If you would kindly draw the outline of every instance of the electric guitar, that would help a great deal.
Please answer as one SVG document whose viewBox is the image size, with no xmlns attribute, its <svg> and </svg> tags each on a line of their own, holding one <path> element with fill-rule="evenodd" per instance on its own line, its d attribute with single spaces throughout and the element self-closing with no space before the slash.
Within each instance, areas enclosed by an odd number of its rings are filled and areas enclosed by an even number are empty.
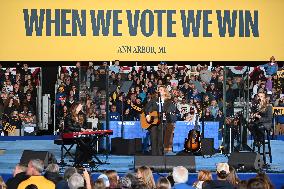
<svg viewBox="0 0 284 189">
<path fill-rule="evenodd" d="M 141 114 L 140 121 L 141 122 L 141 126 L 143 129 L 147 129 L 152 125 L 156 125 L 160 123 L 159 116 L 158 112 L 156 111 L 152 111 L 154 112 L 150 112 L 149 114 L 151 117 L 150 121 L 147 120 L 146 115 L 143 111 Z"/>
</svg>

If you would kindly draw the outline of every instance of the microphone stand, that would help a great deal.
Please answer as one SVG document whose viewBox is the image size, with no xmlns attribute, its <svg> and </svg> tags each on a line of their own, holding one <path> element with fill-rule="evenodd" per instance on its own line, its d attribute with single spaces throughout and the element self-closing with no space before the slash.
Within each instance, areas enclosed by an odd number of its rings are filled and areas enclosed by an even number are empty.
<svg viewBox="0 0 284 189">
<path fill-rule="evenodd" d="M 65 128 L 65 122 L 62 122 L 64 123 L 60 126 L 62 126 L 60 134 L 61 140 L 61 146 L 60 153 L 61 151 L 61 156 L 60 159 L 61 157 L 60 163 L 62 170 L 65 165 L 66 165 L 64 161 L 64 140 L 63 136 Z"/>
<path fill-rule="evenodd" d="M 204 104 L 204 97 L 205 93 L 203 91 L 201 94 L 201 125 L 202 125 L 201 129 L 202 135 L 201 133 L 201 138 L 204 139 L 205 138 L 204 135 L 205 129 L 205 125 L 204 116 L 205 118 L 204 111 L 204 107 L 205 109 Z"/>
<path fill-rule="evenodd" d="M 120 112 L 122 112 L 121 119 L 122 122 L 121 127 L 121 137 L 123 140 L 124 136 L 124 93 L 120 96 L 122 96 L 122 102 L 121 107 L 122 111 Z"/>
<path fill-rule="evenodd" d="M 164 114 L 163 109 L 163 105 L 165 104 L 162 104 L 162 99 L 160 94 L 158 94 L 158 107 L 159 117 L 161 124 L 160 123 L 161 129 L 161 133 L 162 137 L 161 135 L 162 141 L 162 152 L 163 156 L 164 168 L 166 171 L 166 159 L 164 149 L 164 127 L 163 112 Z"/>
</svg>

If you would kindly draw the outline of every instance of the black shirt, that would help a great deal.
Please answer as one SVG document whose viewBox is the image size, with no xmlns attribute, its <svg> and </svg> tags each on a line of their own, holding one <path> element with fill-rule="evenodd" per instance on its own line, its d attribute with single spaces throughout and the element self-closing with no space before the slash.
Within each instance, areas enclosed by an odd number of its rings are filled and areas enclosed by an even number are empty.
<svg viewBox="0 0 284 189">
<path fill-rule="evenodd" d="M 204 182 L 202 188 L 205 189 L 234 189 L 234 186 L 232 184 L 225 180 L 210 180 L 212 181 L 208 181 Z"/>
<path fill-rule="evenodd" d="M 17 173 L 19 174 L 15 175 L 15 177 L 8 179 L 6 183 L 8 189 L 17 189 L 19 184 L 23 181 L 29 178 L 29 176 L 27 176 L 25 172 L 20 172 L 22 173 Z"/>
</svg>

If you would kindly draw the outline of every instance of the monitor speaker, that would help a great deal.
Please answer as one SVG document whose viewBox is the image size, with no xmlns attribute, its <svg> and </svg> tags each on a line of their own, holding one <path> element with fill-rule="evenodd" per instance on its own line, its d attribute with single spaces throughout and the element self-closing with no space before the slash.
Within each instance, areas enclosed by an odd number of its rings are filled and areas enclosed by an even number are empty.
<svg viewBox="0 0 284 189">
<path fill-rule="evenodd" d="M 206 156 L 204 155 L 208 155 L 211 156 L 215 154 L 214 143 L 214 138 L 205 138 L 201 139 L 201 155 Z"/>
<path fill-rule="evenodd" d="M 135 156 L 134 159 L 134 163 L 135 169 L 139 168 L 141 166 L 147 166 L 151 168 L 154 171 L 160 172 L 161 171 L 172 171 L 173 167 L 179 166 L 183 166 L 188 169 L 189 172 L 195 172 L 196 168 L 195 167 L 195 156 Z"/>
<path fill-rule="evenodd" d="M 111 150 L 112 154 L 119 155 L 134 155 L 141 152 L 142 150 L 142 139 L 138 138 L 132 139 L 125 139 L 118 137 L 116 138 L 112 138 L 111 141 Z"/>
<path fill-rule="evenodd" d="M 172 171 L 173 167 L 182 166 L 188 169 L 189 172 L 194 172 L 196 171 L 195 156 L 187 155 L 189 156 L 166 156 L 166 170 L 171 171 Z"/>
<path fill-rule="evenodd" d="M 24 150 L 21 157 L 20 162 L 22 164 L 27 166 L 30 160 L 35 159 L 39 159 L 43 161 L 45 169 L 50 163 L 55 163 L 57 162 L 54 155 L 51 153 L 47 151 L 36 151 L 28 150 Z"/>
<path fill-rule="evenodd" d="M 230 156 L 228 162 L 228 164 L 236 169 L 244 171 L 253 171 L 260 170 L 263 166 L 264 165 L 263 160 L 259 153 L 251 152 L 233 152 Z"/>
<path fill-rule="evenodd" d="M 146 166 L 150 167 L 153 171 L 160 171 L 165 169 L 165 161 L 164 156 L 155 156 L 149 155 L 151 156 L 135 156 L 134 159 L 134 168 L 136 169 L 142 166 Z"/>
</svg>

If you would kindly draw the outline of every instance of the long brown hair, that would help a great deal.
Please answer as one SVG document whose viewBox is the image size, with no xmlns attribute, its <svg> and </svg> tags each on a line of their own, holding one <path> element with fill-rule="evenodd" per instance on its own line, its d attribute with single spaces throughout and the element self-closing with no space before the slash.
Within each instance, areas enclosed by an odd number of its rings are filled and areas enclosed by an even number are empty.
<svg viewBox="0 0 284 189">
<path fill-rule="evenodd" d="M 210 171 L 206 170 L 200 170 L 198 173 L 198 180 L 195 182 L 194 182 L 193 186 L 197 186 L 198 182 L 201 181 L 207 181 L 212 180 L 212 175 Z"/>
<path fill-rule="evenodd" d="M 166 189 L 170 189 L 171 188 L 171 184 L 169 180 L 168 179 L 164 177 L 160 177 L 157 182 L 157 189 L 164 189 L 162 188 Z"/>
<path fill-rule="evenodd" d="M 237 185 L 239 182 L 240 181 L 237 175 L 236 171 L 233 167 L 229 166 L 229 168 L 230 172 L 226 178 L 226 180 L 230 182 L 232 185 L 237 186 Z"/>
<path fill-rule="evenodd" d="M 83 105 L 79 102 L 77 102 L 73 104 L 71 108 L 71 117 L 73 121 L 79 123 L 79 125 L 83 125 L 83 124 L 85 120 L 84 121 L 84 116 L 79 116 L 79 112 L 76 112 L 77 109 L 79 105 Z"/>
<path fill-rule="evenodd" d="M 206 170 L 200 170 L 198 173 L 198 179 L 199 181 L 203 181 L 212 180 L 212 175 L 210 171 Z"/>
<path fill-rule="evenodd" d="M 140 178 L 143 183 L 145 184 L 151 189 L 155 188 L 155 183 L 151 169 L 147 166 L 142 166 L 138 168 L 137 172 L 141 172 L 140 173 L 142 177 Z"/>
<path fill-rule="evenodd" d="M 105 173 L 107 176 L 109 180 L 110 186 L 109 188 L 117 188 L 118 186 L 118 175 L 116 171 L 114 170 L 107 170 Z"/>
<path fill-rule="evenodd" d="M 268 102 L 266 98 L 266 94 L 262 92 L 259 92 L 258 95 L 261 94 L 265 95 L 264 96 L 264 100 L 260 100 L 259 103 L 259 111 L 261 112 L 265 112 L 267 108 L 268 104 Z"/>
</svg>

